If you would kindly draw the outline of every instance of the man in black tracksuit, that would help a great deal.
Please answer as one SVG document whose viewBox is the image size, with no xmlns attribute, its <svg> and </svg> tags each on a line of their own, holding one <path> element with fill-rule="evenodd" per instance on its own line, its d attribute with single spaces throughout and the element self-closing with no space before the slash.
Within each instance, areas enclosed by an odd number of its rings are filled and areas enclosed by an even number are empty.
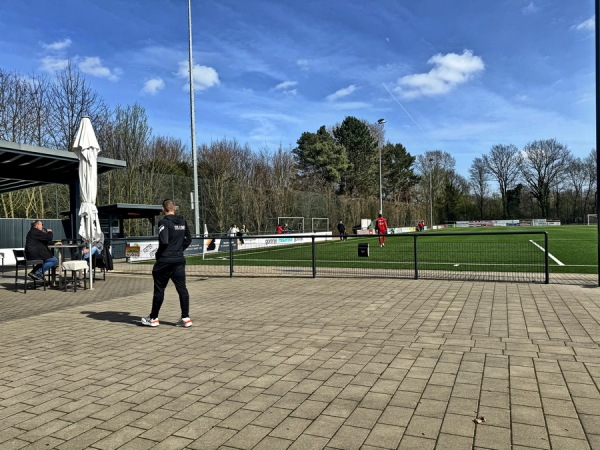
<svg viewBox="0 0 600 450">
<path fill-rule="evenodd" d="M 179 296 L 181 311 L 181 318 L 175 326 L 189 327 L 193 325 L 189 315 L 189 294 L 186 286 L 185 271 L 186 262 L 183 253 L 191 242 L 191 235 L 187 223 L 183 217 L 175 214 L 176 206 L 172 200 L 168 199 L 163 202 L 163 212 L 165 216 L 159 222 L 159 245 L 156 255 L 156 261 L 152 272 L 154 283 L 152 310 L 149 316 L 141 319 L 142 324 L 154 327 L 159 325 L 158 315 L 164 299 L 164 292 L 169 280 L 172 280 Z"/>
</svg>

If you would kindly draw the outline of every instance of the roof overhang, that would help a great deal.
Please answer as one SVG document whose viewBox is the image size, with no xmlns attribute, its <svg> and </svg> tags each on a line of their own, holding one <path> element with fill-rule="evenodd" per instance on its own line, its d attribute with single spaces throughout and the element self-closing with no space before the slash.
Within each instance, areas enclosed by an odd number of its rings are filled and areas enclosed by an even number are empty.
<svg viewBox="0 0 600 450">
<path fill-rule="evenodd" d="M 79 158 L 74 152 L 58 150 L 0 140 L 0 193 L 7 192 L 48 184 L 69 184 L 79 181 Z M 114 169 L 121 169 L 126 167 L 126 162 L 108 158 L 98 157 L 97 162 L 98 175 Z"/>
<path fill-rule="evenodd" d="M 104 217 L 111 216 L 125 219 L 153 218 L 162 213 L 162 205 L 127 204 L 121 203 L 97 206 L 99 216 Z"/>
</svg>

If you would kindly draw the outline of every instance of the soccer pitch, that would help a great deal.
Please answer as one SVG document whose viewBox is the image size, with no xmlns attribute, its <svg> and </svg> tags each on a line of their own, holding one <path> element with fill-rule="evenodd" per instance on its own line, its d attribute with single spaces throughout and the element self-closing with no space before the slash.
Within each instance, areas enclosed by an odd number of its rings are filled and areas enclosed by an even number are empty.
<svg viewBox="0 0 600 450">
<path fill-rule="evenodd" d="M 416 266 L 415 257 L 420 271 L 460 271 L 505 272 L 538 271 L 543 270 L 545 243 L 543 234 L 528 234 L 537 231 L 546 231 L 548 235 L 549 267 L 550 273 L 572 273 L 597 274 L 597 228 L 593 226 L 556 226 L 558 227 L 472 228 L 427 231 L 417 234 L 417 251 L 415 255 L 415 243 L 413 234 L 387 235 L 385 247 L 380 247 L 376 235 L 350 235 L 347 241 L 340 241 L 337 236 L 328 241 L 317 241 L 314 247 L 310 244 L 296 244 L 248 250 L 238 249 L 233 252 L 234 266 L 268 266 L 310 268 L 315 260 L 315 266 L 341 269 L 414 270 Z M 230 265 L 228 252 L 188 258 L 188 265 Z M 358 257 L 358 243 L 369 243 L 369 257 Z"/>
</svg>

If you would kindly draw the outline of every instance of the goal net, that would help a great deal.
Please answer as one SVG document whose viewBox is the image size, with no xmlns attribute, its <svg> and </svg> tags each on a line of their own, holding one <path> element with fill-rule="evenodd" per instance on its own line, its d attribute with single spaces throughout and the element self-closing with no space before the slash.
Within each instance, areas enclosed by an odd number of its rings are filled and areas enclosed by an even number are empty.
<svg viewBox="0 0 600 450">
<path fill-rule="evenodd" d="M 304 233 L 304 217 L 277 217 L 277 224 L 283 226 L 287 223 L 288 231 L 286 232 L 293 233 Z"/>
<path fill-rule="evenodd" d="M 597 214 L 588 214 L 587 217 L 587 224 L 590 225 L 597 225 L 598 223 L 598 221 Z"/>
<path fill-rule="evenodd" d="M 318 232 L 330 231 L 329 226 L 329 218 L 312 218 L 311 228 L 311 232 L 313 233 Z"/>
</svg>

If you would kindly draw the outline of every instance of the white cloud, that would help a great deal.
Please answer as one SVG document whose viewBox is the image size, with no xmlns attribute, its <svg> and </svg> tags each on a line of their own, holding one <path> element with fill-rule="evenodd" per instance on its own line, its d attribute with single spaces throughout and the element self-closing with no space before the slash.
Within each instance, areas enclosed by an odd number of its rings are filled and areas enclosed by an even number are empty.
<svg viewBox="0 0 600 450">
<path fill-rule="evenodd" d="M 47 50 L 54 51 L 61 51 L 65 49 L 70 46 L 72 42 L 70 38 L 66 38 L 61 41 L 57 41 L 50 44 L 40 43 L 43 48 Z"/>
<path fill-rule="evenodd" d="M 160 78 L 155 78 L 148 80 L 144 83 L 144 87 L 142 88 L 142 92 L 147 94 L 154 95 L 156 94 L 165 87 L 165 81 Z"/>
<path fill-rule="evenodd" d="M 310 69 L 310 65 L 308 60 L 306 59 L 300 59 L 296 61 L 296 63 L 300 69 L 306 71 Z"/>
<path fill-rule="evenodd" d="M 535 13 L 540 9 L 533 3 L 535 2 L 530 2 L 527 6 L 522 8 L 522 11 L 523 15 L 530 15 Z"/>
<path fill-rule="evenodd" d="M 364 110 L 371 107 L 372 105 L 368 103 L 359 101 L 352 102 L 337 102 L 329 104 L 328 108 L 333 111 L 339 111 L 360 110 Z"/>
<path fill-rule="evenodd" d="M 298 84 L 297 83 L 296 81 L 285 81 L 276 85 L 274 89 L 277 90 L 281 91 L 285 94 L 290 95 L 296 95 L 297 93 L 297 89 L 291 89 Z"/>
<path fill-rule="evenodd" d="M 592 17 L 574 27 L 578 30 L 586 30 L 593 31 L 595 28 L 595 16 L 592 16 Z"/>
<path fill-rule="evenodd" d="M 59 71 L 63 69 L 68 65 L 69 61 L 68 59 L 52 57 L 48 56 L 41 59 L 41 70 L 46 71 L 52 73 Z"/>
<path fill-rule="evenodd" d="M 406 98 L 415 98 L 423 96 L 433 96 L 448 93 L 460 84 L 464 83 L 473 77 L 472 76 L 484 70 L 485 66 L 482 59 L 478 56 L 474 56 L 471 50 L 464 50 L 461 55 L 454 53 L 449 53 L 445 55 L 439 54 L 435 55 L 427 61 L 435 66 L 429 72 L 404 76 L 398 80 L 398 85 L 394 90 Z"/>
<path fill-rule="evenodd" d="M 194 88 L 200 90 L 205 90 L 214 86 L 218 86 L 220 82 L 218 74 L 214 68 L 200 65 L 194 65 L 193 70 L 193 74 Z M 189 74 L 189 65 L 188 61 L 180 61 L 179 65 L 179 69 L 176 75 L 180 78 L 188 78 Z"/>
<path fill-rule="evenodd" d="M 111 69 L 106 67 L 102 65 L 100 58 L 96 57 L 86 57 L 77 64 L 82 73 L 101 78 L 106 78 L 112 81 L 117 81 L 121 73 L 120 69 Z"/>
<path fill-rule="evenodd" d="M 355 85 L 351 85 L 347 87 L 339 90 L 334 93 L 327 96 L 326 99 L 329 101 L 335 101 L 339 99 L 347 96 L 351 94 L 356 90 L 356 86 Z"/>
<path fill-rule="evenodd" d="M 276 91 L 277 90 L 288 90 L 289 88 L 297 85 L 297 82 L 295 81 L 285 81 L 281 83 L 275 86 Z"/>
</svg>

